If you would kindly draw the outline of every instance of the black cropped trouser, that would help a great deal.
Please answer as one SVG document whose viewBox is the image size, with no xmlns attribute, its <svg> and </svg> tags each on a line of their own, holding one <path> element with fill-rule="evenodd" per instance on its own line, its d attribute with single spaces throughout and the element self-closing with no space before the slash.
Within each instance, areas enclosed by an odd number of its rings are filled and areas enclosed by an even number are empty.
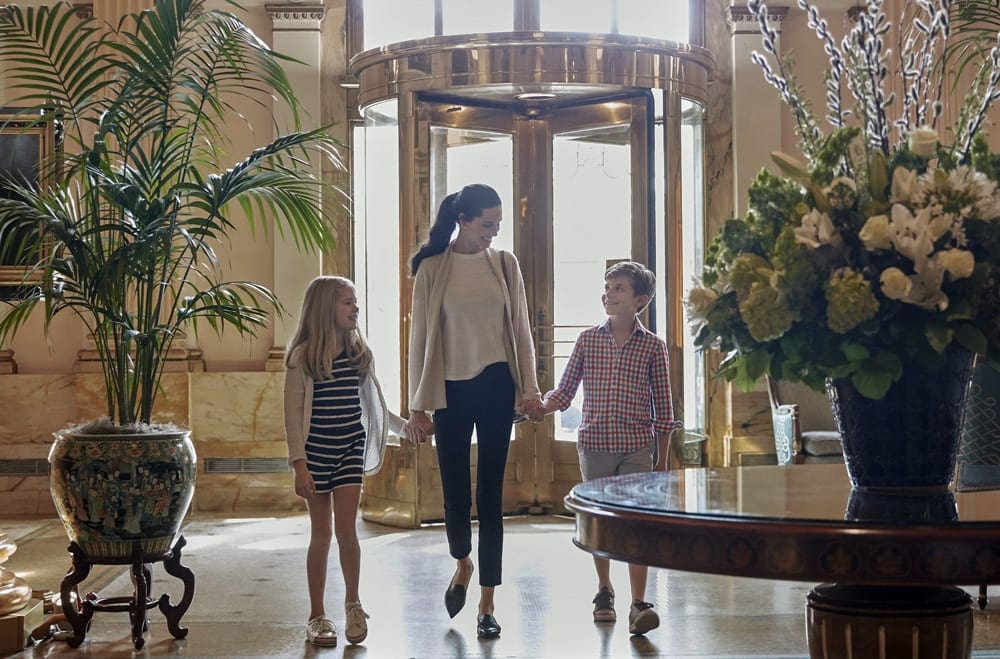
<svg viewBox="0 0 1000 659">
<path fill-rule="evenodd" d="M 472 551 L 470 451 L 473 427 L 476 431 L 478 452 L 476 498 L 479 526 L 479 582 L 481 586 L 495 586 L 501 584 L 503 536 L 502 499 L 505 468 L 511 434 L 514 399 L 514 384 L 507 364 L 502 362 L 489 365 L 478 375 L 470 380 L 446 381 L 447 408 L 435 410 L 434 416 L 437 453 L 442 481 L 446 531 L 451 556 L 458 559 L 468 556 Z"/>
</svg>

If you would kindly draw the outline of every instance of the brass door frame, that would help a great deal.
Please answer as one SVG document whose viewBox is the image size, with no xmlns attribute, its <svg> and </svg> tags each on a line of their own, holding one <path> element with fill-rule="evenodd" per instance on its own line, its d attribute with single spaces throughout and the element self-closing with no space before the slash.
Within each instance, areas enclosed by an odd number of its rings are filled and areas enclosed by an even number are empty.
<svg viewBox="0 0 1000 659">
<path fill-rule="evenodd" d="M 438 199 L 431 199 L 432 189 L 443 190 L 443 181 L 432 182 L 431 130 L 435 126 L 512 135 L 514 208 L 504 210 L 505 218 L 514 225 L 514 245 L 525 276 L 528 307 L 533 310 L 539 384 L 543 392 L 553 388 L 553 306 L 552 145 L 555 134 L 628 124 L 632 172 L 650 172 L 648 118 L 653 109 L 648 92 L 630 92 L 566 105 L 543 112 L 517 112 L 514 107 L 463 102 L 430 94 L 407 95 L 406 113 L 413 121 L 400 123 L 401 160 L 412 175 L 401 176 L 401 205 L 402 209 L 401 254 L 412 254 L 430 226 Z M 552 416 L 540 425 L 526 423 L 516 426 L 507 463 L 503 504 L 505 513 L 563 510 L 562 497 L 580 479 L 575 443 L 555 442 Z M 442 518 L 443 505 L 436 451 L 431 444 L 416 446 L 405 443 L 388 447 L 383 472 L 367 480 L 363 512 L 366 519 L 399 526 L 414 527 L 423 522 Z M 632 221 L 632 259 L 650 263 L 650 176 L 633 176 L 631 187 Z M 401 305 L 403 321 L 400 334 L 403 364 L 408 360 L 408 340 L 413 280 L 404 269 Z M 470 466 L 474 483 L 477 453 L 473 446 Z M 409 390 L 403 367 L 403 390 Z"/>
</svg>

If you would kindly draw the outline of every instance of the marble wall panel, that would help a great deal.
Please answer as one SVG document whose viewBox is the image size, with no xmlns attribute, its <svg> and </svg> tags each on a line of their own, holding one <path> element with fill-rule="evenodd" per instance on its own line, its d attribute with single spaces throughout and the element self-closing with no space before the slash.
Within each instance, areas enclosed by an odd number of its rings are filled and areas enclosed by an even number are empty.
<svg viewBox="0 0 1000 659">
<path fill-rule="evenodd" d="M 191 374 L 191 429 L 201 458 L 212 457 L 247 456 L 262 457 L 286 455 L 283 424 L 283 394 L 284 372 L 214 372 Z"/>
<path fill-rule="evenodd" d="M 200 474 L 196 488 L 193 511 L 205 513 L 259 513 L 263 511 L 301 511 L 305 509 L 304 501 L 295 495 L 291 474 Z"/>
<path fill-rule="evenodd" d="M 4 447 L 4 458 L 46 457 L 52 440 L 52 432 L 77 420 L 73 375 L 27 375 L 12 374 L 0 376 L 0 409 L 5 411 L 0 417 L 0 446 Z M 5 449 L 13 445 L 19 445 L 18 455 L 12 455 Z"/>
<path fill-rule="evenodd" d="M 153 419 L 153 423 L 172 423 L 181 427 L 189 427 L 188 404 L 189 393 L 188 381 L 189 373 L 164 373 L 161 380 L 161 389 L 155 398 Z M 80 373 L 75 376 L 75 395 L 77 420 L 95 419 L 107 415 L 107 406 L 103 378 L 100 374 Z"/>
</svg>

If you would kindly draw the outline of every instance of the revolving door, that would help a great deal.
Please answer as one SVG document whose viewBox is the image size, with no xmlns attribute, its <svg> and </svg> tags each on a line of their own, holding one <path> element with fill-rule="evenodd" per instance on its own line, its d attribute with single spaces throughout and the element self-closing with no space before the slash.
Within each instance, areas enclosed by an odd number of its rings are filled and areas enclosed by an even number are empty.
<svg viewBox="0 0 1000 659">
<path fill-rule="evenodd" d="M 579 331 L 604 320 L 600 301 L 605 267 L 618 260 L 639 260 L 658 273 L 658 293 L 642 321 L 669 342 L 676 414 L 695 428 L 704 402 L 701 361 L 688 346 L 681 311 L 682 287 L 699 266 L 704 217 L 703 106 L 712 59 L 698 47 L 608 35 L 515 32 L 420 39 L 361 53 L 352 60 L 364 124 L 355 134 L 355 277 L 362 302 L 363 327 L 379 359 L 379 373 L 391 408 L 406 410 L 406 365 L 411 289 L 408 260 L 425 235 L 443 197 L 471 182 L 488 183 L 501 194 L 505 224 L 493 246 L 514 252 L 521 263 L 534 330 L 540 388 L 545 391 L 557 384 Z M 544 423 L 515 425 L 507 467 L 503 507 L 507 513 L 562 511 L 562 498 L 580 478 L 575 445 L 581 398 L 564 413 L 549 416 Z M 441 487 L 434 446 L 390 445 L 382 472 L 366 480 L 362 511 L 366 519 L 409 528 L 442 517 Z"/>
</svg>

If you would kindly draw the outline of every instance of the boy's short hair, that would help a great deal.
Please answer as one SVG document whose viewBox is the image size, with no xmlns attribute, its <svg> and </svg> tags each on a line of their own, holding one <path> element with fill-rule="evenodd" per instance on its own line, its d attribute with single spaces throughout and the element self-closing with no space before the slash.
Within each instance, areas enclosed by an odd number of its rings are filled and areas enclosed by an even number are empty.
<svg viewBox="0 0 1000 659">
<path fill-rule="evenodd" d="M 656 283 L 655 274 L 643 265 L 633 261 L 622 261 L 612 265 L 606 270 L 605 277 L 606 281 L 612 277 L 623 276 L 629 277 L 632 283 L 633 293 L 637 296 L 647 295 L 651 300 L 655 293 Z"/>
</svg>

